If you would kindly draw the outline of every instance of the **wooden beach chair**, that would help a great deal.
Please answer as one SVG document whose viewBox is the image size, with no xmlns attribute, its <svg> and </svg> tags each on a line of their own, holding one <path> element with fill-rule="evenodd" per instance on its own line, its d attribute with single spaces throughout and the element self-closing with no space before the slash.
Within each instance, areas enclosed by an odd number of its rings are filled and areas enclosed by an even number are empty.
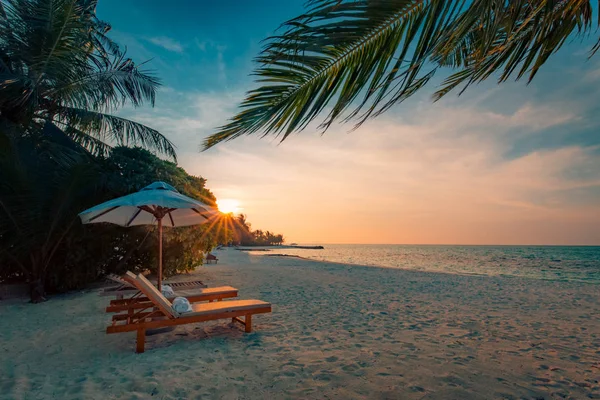
<svg viewBox="0 0 600 400">
<path fill-rule="evenodd" d="M 118 284 L 118 286 L 108 287 L 99 292 L 100 296 L 114 296 L 118 299 L 124 299 L 125 296 L 132 296 L 139 293 L 139 290 L 133 286 L 121 276 L 113 274 L 108 274 L 106 278 Z M 178 294 L 178 291 L 208 287 L 203 282 L 198 280 L 199 281 L 170 282 L 163 282 L 168 285 Z"/>
<path fill-rule="evenodd" d="M 234 298 L 238 296 L 238 289 L 230 286 L 220 286 L 222 287 L 202 288 L 194 290 L 178 290 L 175 297 L 170 298 L 167 299 L 172 302 L 176 297 L 186 297 L 190 303 L 194 303 L 206 301 L 211 302 L 216 301 L 220 301 L 226 298 Z M 111 300 L 109 305 L 106 309 L 106 312 L 118 312 L 128 310 L 143 309 L 148 308 L 153 306 L 150 300 L 142 293 L 138 291 L 132 297 L 125 299 L 119 299 Z"/>
<path fill-rule="evenodd" d="M 166 298 L 141 274 L 137 276 L 129 272 L 123 277 L 133 285 L 149 299 L 152 306 L 147 309 L 137 311 L 133 313 L 118 314 L 113 316 L 111 326 L 107 327 L 106 334 L 137 331 L 136 353 L 144 353 L 146 329 L 151 329 L 230 318 L 234 322 L 238 322 L 245 326 L 245 332 L 252 332 L 252 315 L 271 312 L 271 304 L 260 300 L 236 300 L 207 303 L 197 303 L 192 305 L 193 311 L 185 313 L 179 313 L 174 310 L 170 301 Z M 243 321 L 240 317 L 244 317 Z"/>
</svg>

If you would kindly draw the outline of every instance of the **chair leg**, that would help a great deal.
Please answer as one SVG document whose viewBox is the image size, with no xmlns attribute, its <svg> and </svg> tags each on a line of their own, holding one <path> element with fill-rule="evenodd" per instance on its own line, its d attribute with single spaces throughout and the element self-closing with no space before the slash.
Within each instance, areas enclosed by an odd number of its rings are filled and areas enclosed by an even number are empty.
<svg viewBox="0 0 600 400">
<path fill-rule="evenodd" d="M 247 315 L 245 318 L 245 332 L 247 333 L 251 333 L 252 331 L 252 315 Z"/>
<path fill-rule="evenodd" d="M 145 339 L 146 333 L 145 329 L 138 329 L 137 331 L 136 352 L 137 353 L 143 353 L 145 350 Z"/>
</svg>

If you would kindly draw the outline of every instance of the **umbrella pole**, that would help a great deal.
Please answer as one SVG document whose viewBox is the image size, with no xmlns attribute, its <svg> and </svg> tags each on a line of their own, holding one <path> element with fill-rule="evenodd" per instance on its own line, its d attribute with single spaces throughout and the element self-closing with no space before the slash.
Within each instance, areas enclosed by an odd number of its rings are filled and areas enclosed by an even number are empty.
<svg viewBox="0 0 600 400">
<path fill-rule="evenodd" d="M 159 245 L 158 264 L 157 285 L 158 290 L 161 291 L 162 281 L 162 243 L 163 239 L 162 224 L 162 218 L 161 218 L 159 219 L 158 220 L 158 227 Z"/>
</svg>

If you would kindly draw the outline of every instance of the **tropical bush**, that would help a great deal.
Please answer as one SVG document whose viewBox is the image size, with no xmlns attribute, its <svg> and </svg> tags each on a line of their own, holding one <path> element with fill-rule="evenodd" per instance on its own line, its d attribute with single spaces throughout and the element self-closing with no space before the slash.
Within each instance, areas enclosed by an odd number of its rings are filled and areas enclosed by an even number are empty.
<svg viewBox="0 0 600 400">
<path fill-rule="evenodd" d="M 112 149 L 110 157 L 89 159 L 90 155 L 79 154 L 80 162 L 59 168 L 52 157 L 38 151 L 32 143 L 21 142 L 21 147 L 2 153 L 0 173 L 0 201 L 2 208 L 0 215 L 0 281 L 25 280 L 31 283 L 33 301 L 42 301 L 46 291 L 56 292 L 80 288 L 108 273 L 122 273 L 128 270 L 139 272 L 145 270 L 155 271 L 157 264 L 157 234 L 155 226 L 141 226 L 125 228 L 109 224 L 82 225 L 77 214 L 85 209 L 98 203 L 136 191 L 154 181 L 163 180 L 171 183 L 182 193 L 211 205 L 215 204 L 215 197 L 205 186 L 205 179 L 192 176 L 172 162 L 162 160 L 145 149 L 120 147 Z M 165 276 L 191 270 L 202 263 L 204 254 L 218 244 L 229 242 L 231 233 L 225 230 L 215 231 L 209 224 L 172 229 L 165 227 L 163 238 L 163 270 Z"/>
<path fill-rule="evenodd" d="M 31 285 L 32 300 L 37 301 L 43 300 L 45 284 L 63 249 L 62 244 L 77 224 L 77 213 L 91 204 L 99 192 L 101 184 L 98 166 L 90 160 L 91 155 L 71 150 L 49 139 L 30 136 L 18 138 L 0 134 L 0 281 L 10 279 L 27 280 Z"/>
</svg>

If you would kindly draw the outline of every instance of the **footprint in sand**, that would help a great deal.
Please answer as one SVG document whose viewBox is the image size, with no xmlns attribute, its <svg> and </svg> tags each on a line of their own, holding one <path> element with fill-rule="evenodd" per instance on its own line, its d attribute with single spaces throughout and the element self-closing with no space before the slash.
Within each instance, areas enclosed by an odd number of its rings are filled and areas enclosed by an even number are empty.
<svg viewBox="0 0 600 400">
<path fill-rule="evenodd" d="M 356 365 L 354 364 L 350 364 L 343 366 L 342 369 L 343 370 L 347 372 L 353 372 L 359 369 L 360 368 Z"/>
<path fill-rule="evenodd" d="M 313 379 L 316 380 L 329 381 L 331 380 L 331 376 L 328 374 L 321 373 L 316 375 L 315 375 Z"/>
</svg>

